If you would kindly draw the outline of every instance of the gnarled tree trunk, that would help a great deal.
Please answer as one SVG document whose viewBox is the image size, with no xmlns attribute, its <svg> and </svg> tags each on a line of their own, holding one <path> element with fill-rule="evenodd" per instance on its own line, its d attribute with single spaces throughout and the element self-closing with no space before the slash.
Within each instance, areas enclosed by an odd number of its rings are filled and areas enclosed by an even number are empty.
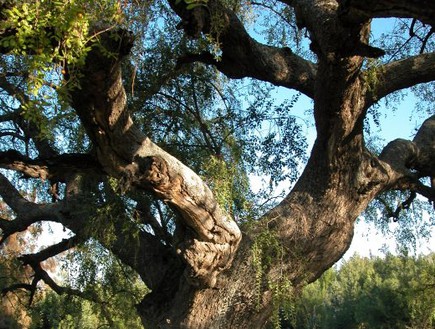
<svg viewBox="0 0 435 329">
<path fill-rule="evenodd" d="M 96 47 L 88 54 L 85 66 L 80 69 L 80 88 L 71 93 L 72 103 L 94 146 L 93 162 L 83 168 L 75 164 L 75 172 L 116 177 L 121 181 L 120 191 L 125 192 L 131 188 L 151 192 L 170 206 L 179 216 L 174 245 L 165 244 L 158 236 L 142 232 L 139 238 L 140 255 L 133 258 L 128 239 L 117 222 L 117 240 L 107 247 L 122 261 L 136 270 L 151 291 L 136 307 L 146 328 L 263 328 L 277 305 L 273 287 L 290 284 L 295 290 L 314 280 L 341 258 L 351 243 L 355 219 L 380 192 L 392 189 L 408 189 L 420 193 L 434 201 L 434 189 L 420 183 L 418 178 L 425 176 L 434 177 L 435 137 L 434 115 L 427 120 L 414 141 L 397 140 L 386 147 L 379 157 L 371 153 L 364 146 L 363 123 L 368 107 L 392 91 L 435 79 L 435 54 L 429 53 L 385 65 L 377 71 L 376 85 L 372 83 L 363 67 L 364 58 L 381 56 L 383 51 L 368 45 L 370 19 L 381 12 L 354 1 L 315 0 L 280 2 L 294 8 L 299 25 L 309 31 L 317 63 L 313 63 L 296 55 L 290 49 L 265 46 L 251 38 L 236 15 L 217 0 L 209 0 L 203 5 L 188 10 L 184 1 L 167 0 L 182 20 L 181 25 L 191 37 L 197 37 L 202 33 L 214 33 L 211 27 L 213 14 L 220 13 L 222 27 L 219 32 L 222 54 L 221 60 L 216 62 L 210 54 L 187 56 L 180 60 L 180 66 L 196 61 L 212 65 L 231 78 L 250 77 L 300 91 L 314 100 L 314 113 L 317 135 L 309 160 L 298 182 L 282 202 L 248 227 L 240 227 L 218 204 L 212 192 L 196 173 L 156 145 L 137 128 L 129 114 L 122 80 L 121 61 L 132 45 L 133 39 L 123 31 L 119 31 L 121 45 L 102 32 L 101 37 L 103 46 L 120 54 L 116 59 L 108 58 Z M 75 175 L 62 178 L 68 185 L 66 199 L 48 209 L 24 201 L 1 175 L 0 196 L 19 214 L 17 222 L 1 221 L 4 236 L 23 230 L 43 215 L 63 224 L 85 240 L 90 234 L 83 231 L 84 215 L 77 211 L 77 191 L 83 190 Z M 30 162 L 12 153 L 3 156 L 2 166 L 25 172 L 32 177 L 56 177 L 60 175 L 43 162 Z M 384 16 L 396 15 L 419 18 L 432 25 L 433 19 L 404 1 L 399 1 L 404 7 L 400 10 L 389 1 L 379 1 Z M 48 278 L 37 265 L 32 266 L 42 279 L 60 292 L 65 292 Z M 266 234 L 276 244 L 272 249 L 261 242 Z M 66 250 L 71 244 L 58 245 L 57 251 Z M 50 256 L 39 254 L 38 261 Z M 25 259 L 30 265 L 35 258 Z"/>
</svg>

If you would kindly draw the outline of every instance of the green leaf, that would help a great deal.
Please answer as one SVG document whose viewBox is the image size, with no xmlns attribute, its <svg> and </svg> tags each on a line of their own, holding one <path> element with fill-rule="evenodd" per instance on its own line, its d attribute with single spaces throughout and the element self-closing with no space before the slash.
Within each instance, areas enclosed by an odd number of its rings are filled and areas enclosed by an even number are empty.
<svg viewBox="0 0 435 329">
<path fill-rule="evenodd" d="M 202 5 L 204 4 L 195 3 L 191 3 L 193 4 L 189 4 L 186 8 L 188 10 L 190 10 Z"/>
</svg>

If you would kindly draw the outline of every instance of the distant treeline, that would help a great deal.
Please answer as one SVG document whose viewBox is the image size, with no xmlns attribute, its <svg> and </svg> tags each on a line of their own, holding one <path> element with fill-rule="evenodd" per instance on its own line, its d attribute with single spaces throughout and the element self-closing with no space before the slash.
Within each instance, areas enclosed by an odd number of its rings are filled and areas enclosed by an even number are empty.
<svg viewBox="0 0 435 329">
<path fill-rule="evenodd" d="M 435 329 L 435 252 L 429 255 L 416 257 L 387 255 L 383 258 L 377 257 L 365 258 L 355 255 L 339 267 L 328 269 L 319 280 L 307 286 L 299 297 L 295 297 L 294 305 L 291 310 L 283 310 L 281 328 L 304 329 L 403 329 Z"/>
</svg>

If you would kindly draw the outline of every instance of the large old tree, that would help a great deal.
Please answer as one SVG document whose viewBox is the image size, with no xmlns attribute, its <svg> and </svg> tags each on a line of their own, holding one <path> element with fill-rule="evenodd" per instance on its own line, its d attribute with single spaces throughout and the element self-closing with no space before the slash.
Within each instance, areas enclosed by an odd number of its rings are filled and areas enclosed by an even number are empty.
<svg viewBox="0 0 435 329">
<path fill-rule="evenodd" d="M 26 248 L 16 259 L 34 274 L 4 287 L 3 294 L 25 289 L 33 299 L 38 282 L 43 282 L 58 293 L 78 295 L 101 303 L 101 293 L 56 281 L 43 262 L 65 251 L 75 252 L 86 245 L 106 250 L 126 267 L 132 268 L 149 290 L 136 307 L 145 328 L 263 328 L 286 295 L 317 278 L 343 255 L 351 243 L 355 221 L 374 199 L 388 208 L 388 190 L 403 198 L 401 206 L 389 214 L 397 218 L 401 208 L 407 208 L 418 193 L 425 202 L 435 202 L 435 117 L 431 108 L 413 140 L 397 139 L 385 145 L 380 153 L 367 146 L 367 115 L 379 116 L 377 104 L 392 93 L 435 80 L 435 59 L 433 33 L 435 26 L 435 1 L 409 1 L 303 0 L 259 1 L 198 0 L 136 1 L 2 1 L 0 5 L 1 92 L 0 127 L 0 195 L 2 200 L 0 227 L 2 245 L 13 235 L 44 226 L 38 224 L 45 221 L 61 223 L 70 236 L 36 252 Z M 317 135 L 306 163 L 301 149 L 305 145 L 300 127 L 292 115 L 295 91 L 313 100 L 313 120 Z M 256 196 L 249 190 L 247 177 L 263 168 L 272 185 L 284 179 L 295 180 L 292 189 L 279 203 L 268 202 L 266 196 Z M 374 45 L 370 37 L 372 18 L 401 18 L 395 34 Z M 268 101 L 267 89 L 278 85 L 287 100 L 282 107 Z M 432 84 L 416 89 L 430 101 Z M 261 36 L 255 22 L 261 22 L 269 37 Z M 275 124 L 280 133 L 261 135 Z M 251 90 L 247 97 L 236 97 L 243 88 Z M 265 202 L 265 208 L 254 202 Z"/>
</svg>

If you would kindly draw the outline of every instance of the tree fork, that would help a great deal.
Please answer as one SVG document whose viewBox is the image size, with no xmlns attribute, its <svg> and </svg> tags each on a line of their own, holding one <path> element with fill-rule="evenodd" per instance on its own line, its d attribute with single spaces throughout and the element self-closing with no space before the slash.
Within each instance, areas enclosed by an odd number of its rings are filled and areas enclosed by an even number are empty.
<svg viewBox="0 0 435 329">
<path fill-rule="evenodd" d="M 204 199 L 202 195 L 211 193 L 205 185 L 201 194 L 192 193 L 192 186 L 186 183 L 182 175 L 169 166 L 168 162 L 160 156 L 149 156 L 143 157 L 136 155 L 132 164 L 126 166 L 121 182 L 122 190 L 126 191 L 131 184 L 151 189 L 157 197 L 163 200 L 176 210 L 188 230 L 184 230 L 184 235 L 176 249 L 189 266 L 186 273 L 188 278 L 192 284 L 204 287 L 214 287 L 219 273 L 228 268 L 231 264 L 241 238 L 240 229 L 220 209 L 219 205 L 213 199 L 208 197 Z"/>
<path fill-rule="evenodd" d="M 123 85 L 120 63 L 126 53 L 120 53 L 117 59 L 109 58 L 96 47 L 88 55 L 89 59 L 81 70 L 81 89 L 72 91 L 73 106 L 77 111 L 89 135 L 97 147 L 97 157 L 103 167 L 110 175 L 120 178 L 121 190 L 125 192 L 132 184 L 138 188 L 150 190 L 159 198 L 166 202 L 181 215 L 182 223 L 187 227 L 183 241 L 177 247 L 177 251 L 186 262 L 188 266 L 185 272 L 192 285 L 211 287 L 215 286 L 217 274 L 230 267 L 241 238 L 241 233 L 236 223 L 221 209 L 210 190 L 198 175 L 153 143 L 135 126 L 128 112 L 126 104 L 126 96 Z M 117 45 L 103 41 L 102 45 L 108 47 Z M 106 32 L 100 38 L 111 38 Z M 114 51 L 119 48 L 108 49 Z"/>
</svg>

